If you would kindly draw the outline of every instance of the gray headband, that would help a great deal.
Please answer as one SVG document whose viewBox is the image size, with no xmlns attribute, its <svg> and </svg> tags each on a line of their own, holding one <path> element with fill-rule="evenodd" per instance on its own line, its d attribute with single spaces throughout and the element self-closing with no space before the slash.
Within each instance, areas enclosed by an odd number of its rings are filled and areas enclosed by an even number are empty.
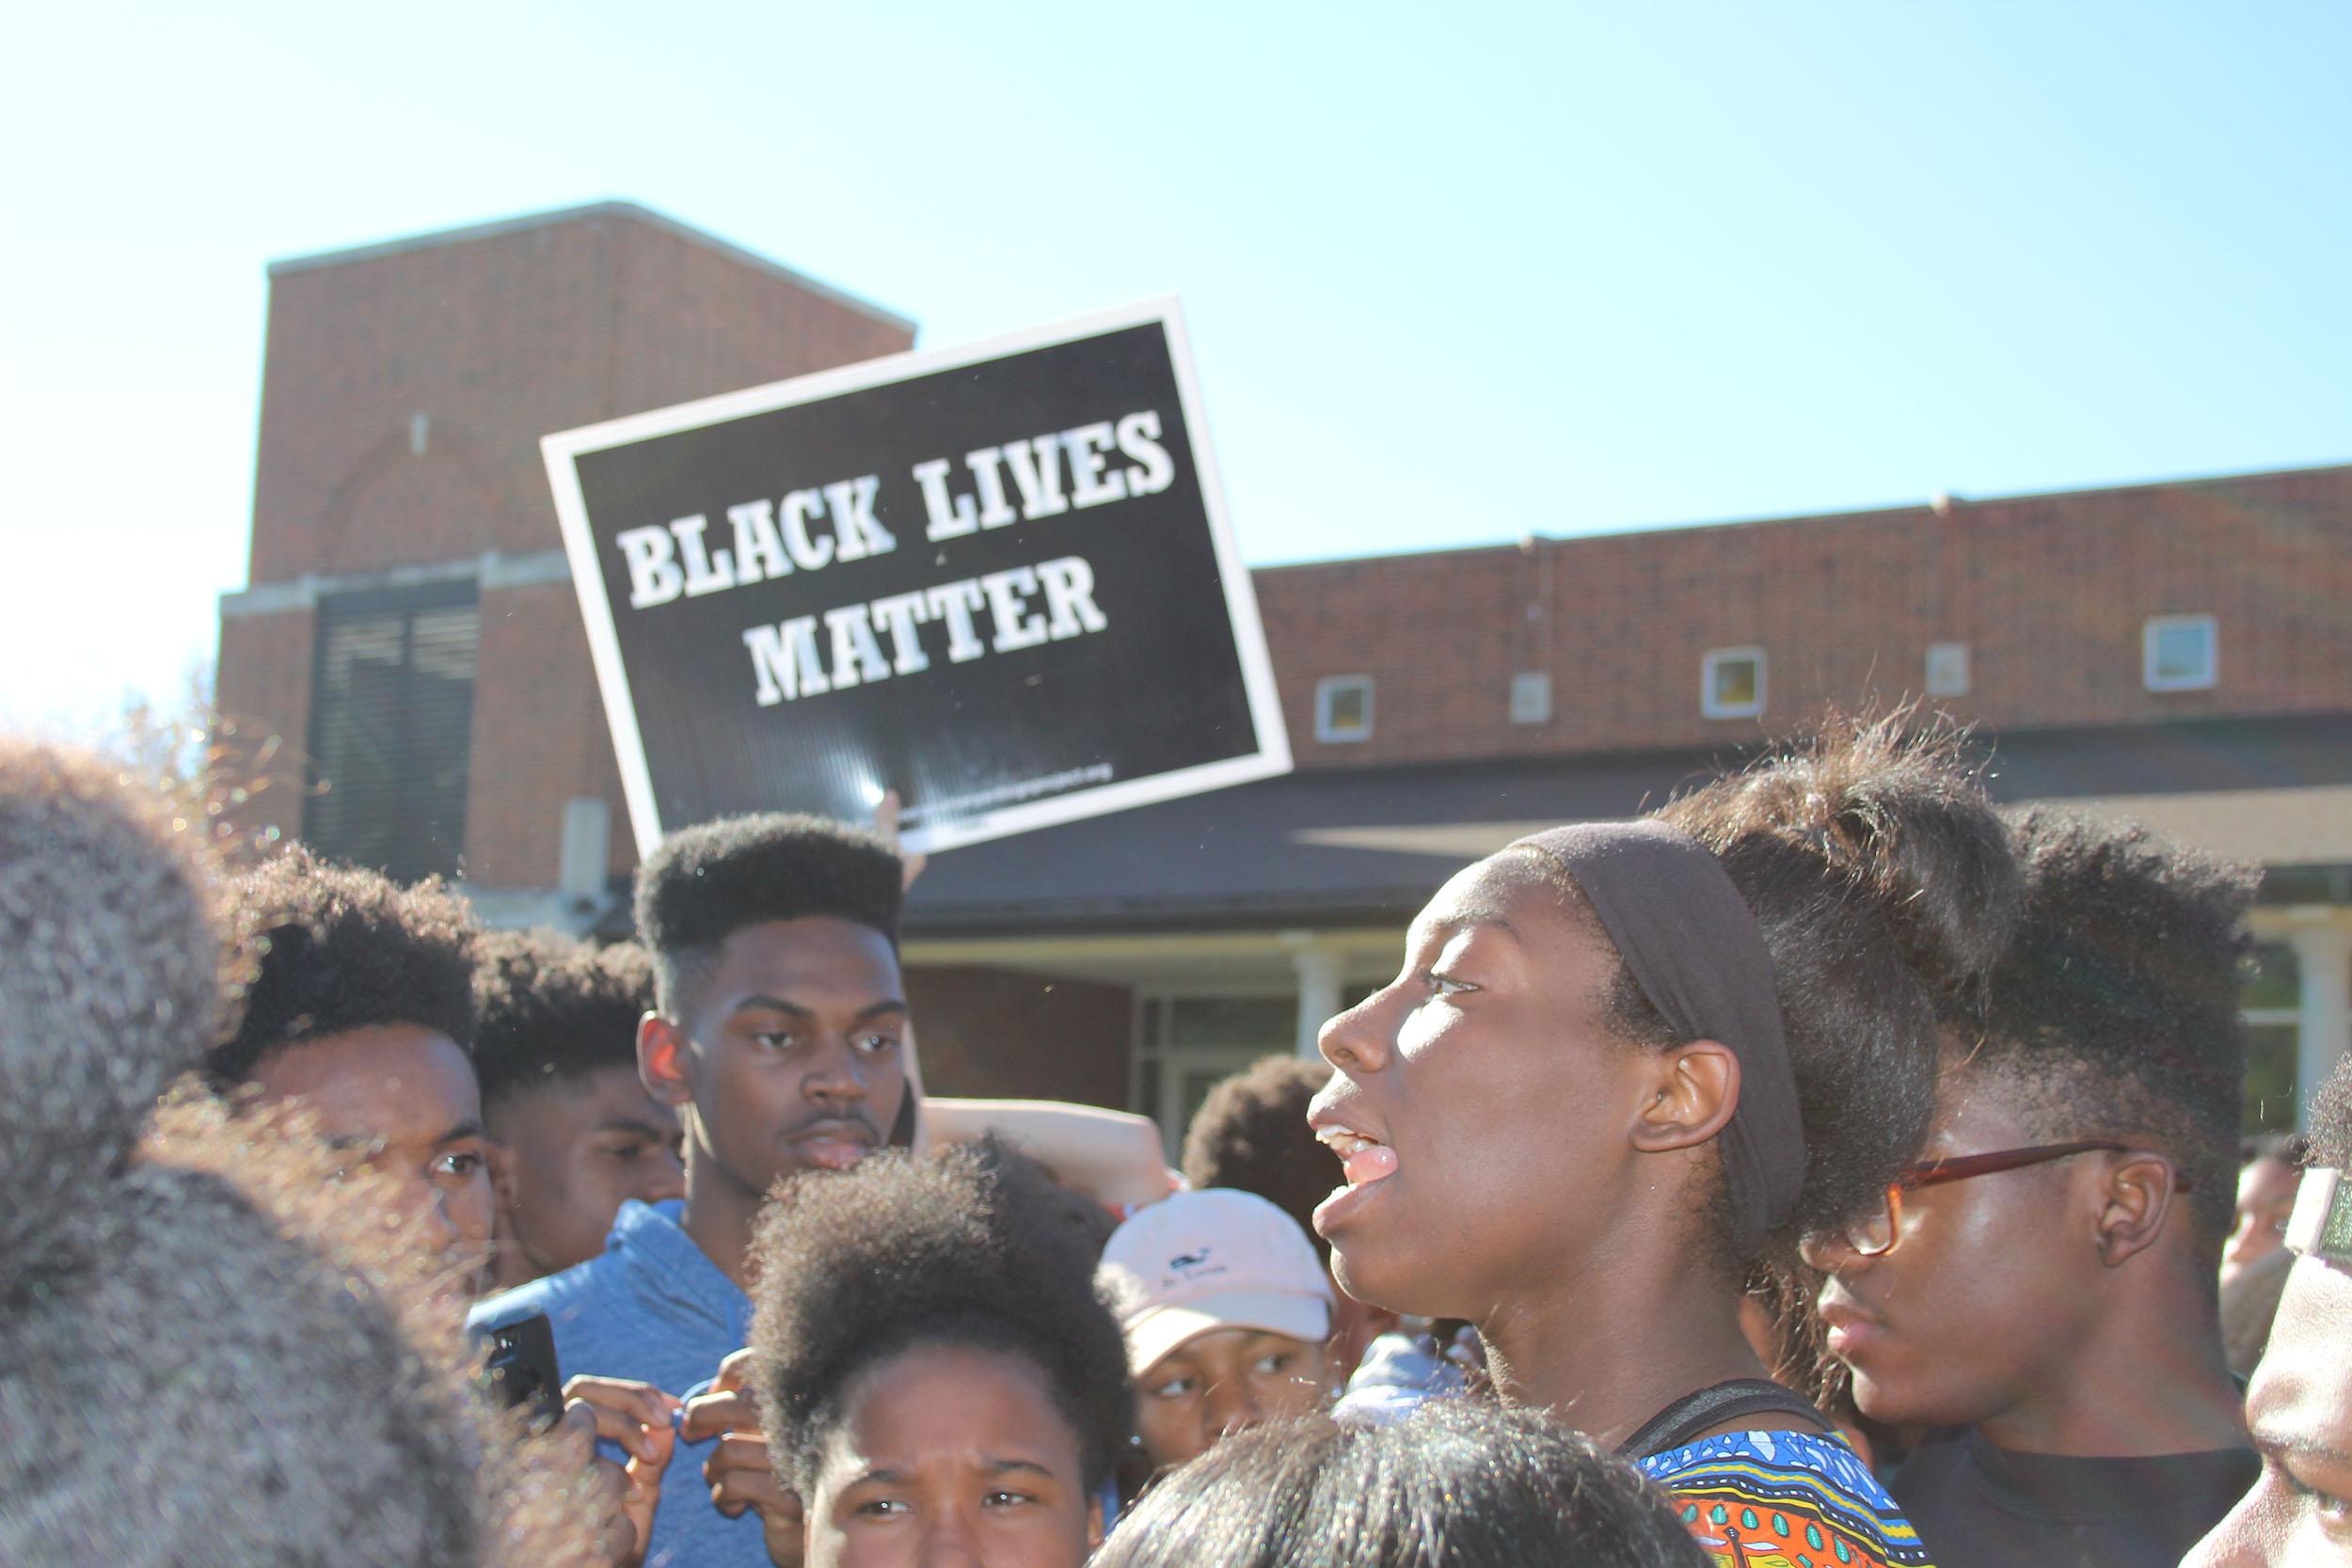
<svg viewBox="0 0 2352 1568">
<path fill-rule="evenodd" d="M 1595 911 L 1630 974 L 1670 1027 L 1684 1039 L 1708 1039 L 1728 1047 L 1740 1065 L 1740 1101 L 1720 1140 L 1738 1242 L 1745 1252 L 1791 1217 L 1802 1189 L 1806 1156 L 1802 1117 L 1776 994 L 1773 965 L 1751 911 L 1718 860 L 1694 838 L 1662 822 L 1567 825 L 1523 838 L 1511 847 L 1534 849 L 1564 865 Z"/>
</svg>

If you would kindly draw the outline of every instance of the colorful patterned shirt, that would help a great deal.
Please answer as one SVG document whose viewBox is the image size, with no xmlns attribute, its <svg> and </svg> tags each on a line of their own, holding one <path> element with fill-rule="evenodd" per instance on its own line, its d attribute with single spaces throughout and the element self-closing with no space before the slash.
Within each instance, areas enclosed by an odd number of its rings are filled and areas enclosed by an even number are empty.
<svg viewBox="0 0 2352 1568">
<path fill-rule="evenodd" d="M 1844 1438 L 1792 1431 L 1745 1431 L 1709 1436 L 1638 1462 L 1642 1470 L 1670 1495 L 1685 1522 L 1719 1568 L 1932 1568 L 1918 1534 Z"/>
</svg>

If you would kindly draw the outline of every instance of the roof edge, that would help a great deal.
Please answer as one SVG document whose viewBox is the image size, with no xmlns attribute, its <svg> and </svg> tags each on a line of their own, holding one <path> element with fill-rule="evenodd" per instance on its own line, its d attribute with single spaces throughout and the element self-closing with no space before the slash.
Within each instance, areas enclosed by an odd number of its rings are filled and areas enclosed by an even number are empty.
<svg viewBox="0 0 2352 1568">
<path fill-rule="evenodd" d="M 1908 517 L 1942 520 L 1931 499 L 1777 514 L 1760 516 L 1640 523 L 1566 533 L 1525 533 L 1518 539 L 1467 545 L 1435 545 L 1364 555 L 1314 557 L 1252 564 L 1252 571 L 1283 572 L 1347 564 L 1400 562 L 1429 557 L 1528 551 L 1536 548 L 1641 537 L 1819 523 L 1861 522 Z M 2200 489 L 2332 473 L 2352 474 L 2352 462 L 2334 461 L 2287 467 L 1995 494 L 1947 496 L 1947 511 L 1957 515 L 1974 508 L 2188 489 Z"/>
<path fill-rule="evenodd" d="M 660 229 L 786 281 L 884 325 L 915 335 L 919 325 L 913 320 L 634 201 L 610 199 L 272 261 L 264 266 L 269 278 L 401 254 L 441 245 L 466 243 L 596 217 L 622 217 Z"/>
</svg>

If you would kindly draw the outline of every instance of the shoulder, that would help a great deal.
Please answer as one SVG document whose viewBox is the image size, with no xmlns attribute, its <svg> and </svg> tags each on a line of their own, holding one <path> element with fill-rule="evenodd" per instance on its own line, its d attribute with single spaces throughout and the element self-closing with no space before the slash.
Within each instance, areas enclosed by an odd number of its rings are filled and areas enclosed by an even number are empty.
<svg viewBox="0 0 2352 1568">
<path fill-rule="evenodd" d="M 1771 1561 L 1762 1552 L 1783 1550 L 1810 1557 L 1827 1551 L 1836 1562 L 1865 1568 L 1930 1568 L 1916 1531 L 1852 1449 L 1838 1437 L 1786 1431 L 1750 1431 L 1720 1434 L 1642 1460 L 1639 1466 L 1670 1496 L 1702 1545 L 1738 1541 L 1751 1562 Z"/>
<path fill-rule="evenodd" d="M 540 1314 L 549 1319 L 562 1362 L 569 1370 L 577 1360 L 582 1336 L 595 1333 L 594 1326 L 609 1315 L 623 1286 L 608 1254 L 559 1273 L 485 1298 L 473 1307 L 467 1319 L 469 1329 L 480 1331 Z"/>
</svg>

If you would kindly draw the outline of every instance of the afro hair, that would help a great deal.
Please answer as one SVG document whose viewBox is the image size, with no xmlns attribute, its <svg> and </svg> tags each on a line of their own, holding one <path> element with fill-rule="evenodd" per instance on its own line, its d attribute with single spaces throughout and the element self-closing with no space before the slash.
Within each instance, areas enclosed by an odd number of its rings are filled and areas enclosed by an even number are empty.
<svg viewBox="0 0 2352 1568">
<path fill-rule="evenodd" d="M 475 1063 L 485 1106 L 539 1086 L 578 1079 L 607 1069 L 635 1069 L 637 1023 L 655 1000 L 651 960 L 643 947 L 629 942 L 597 948 L 553 930 L 487 932 L 477 944 Z"/>
<path fill-rule="evenodd" d="M 661 1010 L 675 1018 L 680 988 L 698 977 L 731 934 L 749 926 L 810 917 L 833 917 L 875 929 L 896 944 L 903 895 L 903 872 L 898 855 L 877 835 L 828 818 L 805 815 L 766 814 L 718 819 L 680 831 L 665 839 L 639 869 L 635 885 L 634 912 L 640 937 L 653 952 Z"/>
<path fill-rule="evenodd" d="M 1214 1085 L 1189 1126 L 1183 1149 L 1183 1174 L 1194 1189 L 1229 1188 L 1248 1192 L 1270 1201 L 1292 1217 L 1327 1260 L 1330 1246 L 1312 1227 L 1313 1210 L 1329 1195 L 1339 1177 L 1332 1157 L 1306 1123 L 1309 1102 L 1332 1076 L 1329 1064 L 1293 1055 L 1270 1055 Z"/>
<path fill-rule="evenodd" d="M 2153 1136 L 2192 1181 L 2189 1202 L 2200 1244 L 2217 1251 L 2232 1224 L 2247 1042 L 2240 1013 L 2242 984 L 2252 947 L 2244 922 L 2260 871 L 2162 840 L 2138 825 L 2038 808 L 2012 818 L 2012 843 L 2026 883 L 2025 919 L 1979 1002 L 1946 1007 L 1952 1046 L 1971 1072 L 1994 1071 L 2026 1090 L 2054 1137 Z"/>
<path fill-rule="evenodd" d="M 101 763 L 72 753 L 0 742 L 0 1080 L 8 1085 L 0 1163 L 10 1195 L 0 1218 L 0 1562 L 85 1560 L 136 1568 L 227 1563 L 414 1568 L 592 1560 L 593 1481 L 548 1445 L 522 1441 L 473 1395 L 455 1319 L 424 1298 L 428 1250 L 413 1244 L 373 1172 L 338 1186 L 323 1145 L 192 1092 L 154 1109 L 158 1087 L 199 1062 L 215 1034 L 223 938 L 214 869 L 166 805 Z"/>
<path fill-rule="evenodd" d="M 2301 1150 L 2301 1164 L 2307 1168 L 2332 1168 L 2340 1171 L 2352 1167 L 2352 1055 L 2340 1059 L 2312 1101 L 2308 1132 Z"/>
<path fill-rule="evenodd" d="M 437 1031 L 470 1053 L 474 1036 L 473 968 L 477 929 L 468 908 L 435 878 L 405 888 L 373 871 L 326 863 L 297 846 L 243 878 L 235 888 L 240 915 L 256 953 L 257 973 L 245 997 L 241 1027 L 211 1053 L 206 1068 L 217 1083 L 231 1085 L 248 1081 L 261 1061 L 284 1048 L 370 1027 L 403 1024 Z"/>
<path fill-rule="evenodd" d="M 804 1180 L 762 1213 L 755 1243 L 755 1376 L 776 1472 L 806 1496 L 827 1434 L 843 1416 L 843 1395 L 858 1373 L 905 1351 L 928 1345 L 965 1346 L 1021 1356 L 1041 1372 L 1076 1436 L 1089 1489 L 1105 1481 L 1133 1426 L 1133 1397 L 1120 1329 L 1095 1291 L 1085 1255 L 1041 1209 L 1024 1166 L 1000 1163 L 993 1175 L 980 1152 L 954 1149 L 928 1162 L 898 1153 L 873 1157 L 848 1173 Z"/>
<path fill-rule="evenodd" d="M 1829 1228 L 1873 1201 L 1924 1144 L 1934 1107 L 1939 1061 L 1938 998 L 1979 984 L 2014 930 L 2023 893 L 2003 824 L 1965 764 L 1963 735 L 1937 722 L 1914 730 L 1908 709 L 1880 719 L 1836 719 L 1816 737 L 1703 786 L 1656 813 L 1711 849 L 1752 911 L 1770 954 L 1806 1136 L 1806 1174 L 1789 1236 Z"/>
</svg>

